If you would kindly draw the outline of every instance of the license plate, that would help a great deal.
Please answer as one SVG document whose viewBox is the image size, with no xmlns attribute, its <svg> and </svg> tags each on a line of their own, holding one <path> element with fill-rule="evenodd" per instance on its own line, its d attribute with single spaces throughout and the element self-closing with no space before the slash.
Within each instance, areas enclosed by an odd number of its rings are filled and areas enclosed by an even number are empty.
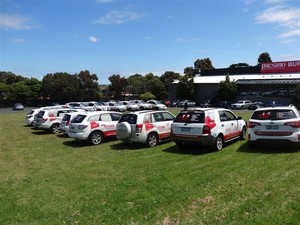
<svg viewBox="0 0 300 225">
<path fill-rule="evenodd" d="M 279 126 L 277 125 L 268 125 L 267 124 L 266 129 L 272 130 L 275 129 L 279 129 Z"/>
<path fill-rule="evenodd" d="M 181 131 L 184 132 L 190 132 L 190 128 L 183 127 L 182 129 L 181 127 Z"/>
</svg>

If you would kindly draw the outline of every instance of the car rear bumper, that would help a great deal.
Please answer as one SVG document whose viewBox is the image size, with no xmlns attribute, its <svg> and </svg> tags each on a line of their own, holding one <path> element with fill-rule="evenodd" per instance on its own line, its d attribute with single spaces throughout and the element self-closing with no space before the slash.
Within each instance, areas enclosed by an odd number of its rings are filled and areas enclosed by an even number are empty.
<svg viewBox="0 0 300 225">
<path fill-rule="evenodd" d="M 80 140 L 87 140 L 88 139 L 88 135 L 87 135 L 84 133 L 70 132 L 69 130 L 68 135 L 69 137 Z"/>
<path fill-rule="evenodd" d="M 208 135 L 204 136 L 204 135 L 193 136 L 181 135 L 175 134 L 171 134 L 171 138 L 174 142 L 178 141 L 183 142 L 190 142 L 199 143 L 203 145 L 213 145 L 213 142 L 214 144 L 216 138 L 214 136 Z"/>
</svg>

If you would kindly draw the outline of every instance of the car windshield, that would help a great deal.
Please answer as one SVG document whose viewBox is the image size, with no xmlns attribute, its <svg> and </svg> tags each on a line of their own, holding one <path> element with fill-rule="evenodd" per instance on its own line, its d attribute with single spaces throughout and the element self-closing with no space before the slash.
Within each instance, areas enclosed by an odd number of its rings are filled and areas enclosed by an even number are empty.
<svg viewBox="0 0 300 225">
<path fill-rule="evenodd" d="M 251 119 L 262 120 L 282 120 L 298 118 L 292 110 L 258 110 L 260 111 L 255 111 L 252 116 Z"/>
<path fill-rule="evenodd" d="M 204 121 L 205 113 L 202 111 L 197 111 L 193 112 L 189 111 L 183 111 L 175 118 L 174 122 L 189 123 L 204 123 Z"/>
<path fill-rule="evenodd" d="M 138 115 L 132 114 L 127 114 L 125 115 L 124 115 L 120 118 L 119 123 L 124 122 L 128 122 L 130 124 L 136 124 L 137 116 Z"/>
</svg>

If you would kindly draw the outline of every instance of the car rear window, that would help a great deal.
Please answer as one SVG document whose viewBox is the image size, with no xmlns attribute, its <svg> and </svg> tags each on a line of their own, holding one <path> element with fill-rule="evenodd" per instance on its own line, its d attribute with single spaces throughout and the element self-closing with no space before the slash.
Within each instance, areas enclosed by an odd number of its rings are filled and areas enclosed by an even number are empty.
<svg viewBox="0 0 300 225">
<path fill-rule="evenodd" d="M 196 112 L 188 111 L 183 111 L 179 113 L 175 119 L 174 122 L 189 123 L 204 123 L 205 113 L 202 111 L 194 111 Z"/>
<path fill-rule="evenodd" d="M 124 122 L 128 122 L 130 124 L 136 124 L 137 119 L 137 115 L 133 114 L 126 114 L 122 115 L 122 116 L 119 121 L 119 123 Z"/>
<path fill-rule="evenodd" d="M 62 121 L 69 121 L 71 116 L 70 114 L 65 114 L 63 118 L 62 117 Z"/>
<path fill-rule="evenodd" d="M 87 115 L 78 114 L 76 117 L 71 120 L 71 123 L 80 123 L 85 119 Z"/>
<path fill-rule="evenodd" d="M 41 118 L 44 116 L 45 111 L 39 111 L 37 115 L 36 116 L 36 117 Z"/>
<path fill-rule="evenodd" d="M 260 111 L 255 111 L 252 116 L 251 119 L 262 120 L 283 120 L 297 118 L 296 114 L 291 110 L 258 110 Z"/>
</svg>

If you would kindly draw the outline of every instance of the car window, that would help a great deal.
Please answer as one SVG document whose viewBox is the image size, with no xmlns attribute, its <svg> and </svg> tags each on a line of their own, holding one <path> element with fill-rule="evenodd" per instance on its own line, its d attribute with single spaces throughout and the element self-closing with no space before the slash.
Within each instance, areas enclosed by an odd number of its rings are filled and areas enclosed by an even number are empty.
<svg viewBox="0 0 300 225">
<path fill-rule="evenodd" d="M 228 111 L 225 111 L 225 113 L 228 121 L 229 120 L 236 120 L 237 119 L 235 115 L 232 113 Z"/>
<path fill-rule="evenodd" d="M 291 110 L 261 110 L 259 111 L 255 111 L 252 116 L 251 119 L 262 120 L 281 120 L 297 118 L 296 114 Z"/>
<path fill-rule="evenodd" d="M 155 122 L 159 122 L 164 121 L 164 119 L 162 115 L 162 113 L 153 113 L 153 117 Z"/>
<path fill-rule="evenodd" d="M 70 114 L 65 114 L 63 118 L 62 117 L 62 121 L 69 121 L 71 116 Z"/>
<path fill-rule="evenodd" d="M 87 121 L 99 121 L 100 119 L 99 118 L 99 114 L 95 115 L 93 115 L 89 117 Z"/>
<path fill-rule="evenodd" d="M 111 117 L 109 113 L 105 113 L 107 114 L 101 114 L 99 118 L 100 118 L 100 121 L 112 121 Z"/>
<path fill-rule="evenodd" d="M 154 118 L 151 117 L 154 116 L 150 114 L 146 114 L 144 117 L 143 123 L 152 123 L 154 120 L 155 122 Z"/>
<path fill-rule="evenodd" d="M 124 122 L 128 122 L 130 124 L 136 124 L 137 119 L 137 115 L 133 114 L 126 114 L 124 115 L 120 118 L 119 123 Z"/>
<path fill-rule="evenodd" d="M 79 114 L 70 121 L 73 123 L 81 123 L 86 117 L 86 115 Z"/>
<path fill-rule="evenodd" d="M 164 120 L 165 121 L 173 121 L 175 118 L 172 114 L 165 112 L 162 113 Z"/>
<path fill-rule="evenodd" d="M 182 111 L 182 112 L 178 114 L 179 115 L 175 118 L 174 122 L 191 123 L 204 123 L 204 121 L 205 113 L 202 111 L 194 111 L 196 112 L 190 111 Z"/>
<path fill-rule="evenodd" d="M 112 121 L 119 121 L 120 118 L 122 114 L 114 113 L 109 114 L 111 115 Z"/>
</svg>

